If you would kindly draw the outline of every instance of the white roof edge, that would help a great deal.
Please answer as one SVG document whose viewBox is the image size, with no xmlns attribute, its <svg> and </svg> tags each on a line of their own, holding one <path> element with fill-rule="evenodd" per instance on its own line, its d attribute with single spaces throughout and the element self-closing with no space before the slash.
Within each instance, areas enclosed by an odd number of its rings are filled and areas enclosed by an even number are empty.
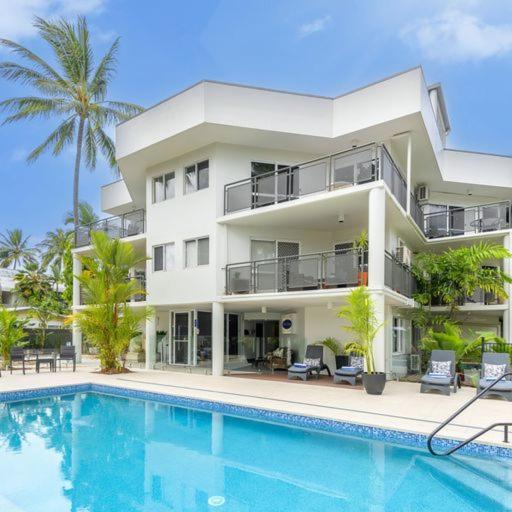
<svg viewBox="0 0 512 512">
<path fill-rule="evenodd" d="M 503 158 L 507 158 L 512 159 L 512 155 L 501 154 L 497 153 L 478 151 L 461 149 L 453 148 L 444 148 L 445 151 L 457 152 L 474 154 L 486 156 L 491 156 Z"/>
<path fill-rule="evenodd" d="M 444 120 L 445 125 L 447 133 L 451 130 L 451 127 L 448 115 L 443 89 L 441 83 L 435 83 L 427 86 L 428 91 L 437 90 L 439 103 Z"/>
<path fill-rule="evenodd" d="M 166 102 L 194 88 L 207 83 L 235 87 L 285 94 L 306 97 L 330 100 L 334 100 L 368 88 L 418 69 L 423 73 L 422 66 L 416 66 L 393 74 L 381 79 L 343 93 L 334 97 L 286 90 L 276 89 L 259 86 L 250 85 L 233 82 L 229 82 L 206 79 L 201 80 L 152 105 L 140 113 L 127 120 L 117 124 L 116 127 L 120 126 L 140 116 Z"/>
</svg>

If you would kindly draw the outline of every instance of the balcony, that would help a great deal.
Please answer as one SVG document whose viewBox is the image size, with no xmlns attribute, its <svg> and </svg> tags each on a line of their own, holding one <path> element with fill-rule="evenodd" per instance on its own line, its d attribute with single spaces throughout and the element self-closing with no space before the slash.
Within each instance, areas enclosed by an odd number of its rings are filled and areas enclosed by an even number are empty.
<svg viewBox="0 0 512 512">
<path fill-rule="evenodd" d="M 75 247 L 83 247 L 91 244 L 91 232 L 96 231 L 102 231 L 112 238 L 123 238 L 140 234 L 145 233 L 145 210 L 140 209 L 122 215 L 110 217 L 85 226 L 79 226 L 75 231 Z"/>
<path fill-rule="evenodd" d="M 407 186 L 404 179 L 384 145 L 380 144 L 369 145 L 306 162 L 235 182 L 225 186 L 224 207 L 225 214 L 254 209 L 266 206 L 295 200 L 311 194 L 364 184 L 383 179 L 401 206 L 406 209 Z"/>
<path fill-rule="evenodd" d="M 455 208 L 449 207 L 444 211 L 424 214 L 424 232 L 426 237 L 430 239 L 436 239 L 453 236 L 458 236 L 491 232 L 504 229 L 509 229 L 511 226 L 510 216 L 511 212 L 511 201 L 503 201 L 495 203 L 477 206 Z"/>
<path fill-rule="evenodd" d="M 226 294 L 244 294 L 286 292 L 348 287 L 356 286 L 367 283 L 367 253 L 354 250 L 324 252 L 295 256 L 290 256 L 232 264 L 226 265 Z"/>
<path fill-rule="evenodd" d="M 403 264 L 390 253 L 386 252 L 385 255 L 385 285 L 389 288 L 411 299 L 417 288 L 416 281 L 408 266 Z"/>
</svg>

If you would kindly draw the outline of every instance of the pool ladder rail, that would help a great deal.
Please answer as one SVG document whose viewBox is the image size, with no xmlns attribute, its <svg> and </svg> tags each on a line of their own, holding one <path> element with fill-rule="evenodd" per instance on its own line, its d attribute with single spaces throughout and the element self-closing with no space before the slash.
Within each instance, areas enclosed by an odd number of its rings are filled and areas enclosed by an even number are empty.
<svg viewBox="0 0 512 512">
<path fill-rule="evenodd" d="M 487 432 L 497 427 L 504 427 L 504 443 L 509 443 L 509 427 L 512 427 L 512 422 L 496 422 L 484 428 L 469 438 L 459 443 L 453 447 L 443 452 L 435 451 L 432 445 L 434 437 L 454 419 L 465 410 L 474 402 L 490 390 L 500 381 L 505 377 L 512 376 L 512 372 L 506 372 L 495 380 L 481 391 L 476 394 L 472 399 L 467 402 L 435 429 L 429 436 L 427 440 L 427 446 L 430 453 L 436 456 L 447 456 L 452 454 L 481 436 Z"/>
</svg>

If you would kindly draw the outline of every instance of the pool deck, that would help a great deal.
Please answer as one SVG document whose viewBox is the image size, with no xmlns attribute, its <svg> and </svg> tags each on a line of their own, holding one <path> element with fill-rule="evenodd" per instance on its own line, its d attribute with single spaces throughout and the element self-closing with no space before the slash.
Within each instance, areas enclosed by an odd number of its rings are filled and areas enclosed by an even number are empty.
<svg viewBox="0 0 512 512">
<path fill-rule="evenodd" d="M 90 362 L 86 365 L 79 365 L 75 374 L 68 369 L 55 373 L 36 373 L 31 370 L 25 375 L 18 371 L 12 375 L 3 371 L 0 380 L 0 392 L 22 390 L 86 383 L 94 383 L 212 401 L 343 421 L 416 433 L 428 434 L 439 424 L 475 394 L 474 388 L 462 388 L 459 392 L 448 397 L 437 394 L 419 394 L 419 384 L 413 383 L 388 381 L 383 396 L 368 396 L 363 390 L 344 387 L 310 385 L 303 383 L 228 376 L 220 377 L 179 372 L 134 370 L 133 373 L 111 376 L 94 373 L 95 368 Z M 473 404 L 442 432 L 443 436 L 458 439 L 466 438 L 492 423 L 502 421 L 512 421 L 512 402 L 498 399 L 482 399 Z M 483 435 L 480 441 L 512 448 L 512 443 L 503 444 L 503 430 L 499 429 Z"/>
</svg>

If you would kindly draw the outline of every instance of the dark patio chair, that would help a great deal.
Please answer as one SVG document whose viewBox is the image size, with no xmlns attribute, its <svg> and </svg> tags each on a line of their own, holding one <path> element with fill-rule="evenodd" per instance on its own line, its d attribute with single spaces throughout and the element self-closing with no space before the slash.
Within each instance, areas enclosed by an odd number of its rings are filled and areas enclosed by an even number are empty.
<svg viewBox="0 0 512 512">
<path fill-rule="evenodd" d="M 72 361 L 73 365 L 73 372 L 77 371 L 76 370 L 76 355 L 75 346 L 61 346 L 60 351 L 58 358 L 59 370 L 62 370 L 62 361 Z"/>
<path fill-rule="evenodd" d="M 510 355 L 507 353 L 498 353 L 484 352 L 482 355 L 482 362 L 481 377 L 478 384 L 477 393 L 483 390 L 501 375 L 510 372 Z M 512 378 L 509 376 L 499 381 L 493 388 L 483 395 L 483 397 L 494 396 L 499 396 L 509 401 L 512 401 Z M 496 368 L 497 366 L 501 368 Z"/>
<path fill-rule="evenodd" d="M 456 369 L 455 351 L 451 350 L 441 350 L 437 349 L 432 351 L 427 373 L 421 379 L 421 387 L 420 392 L 423 393 L 433 390 L 438 391 L 445 395 L 450 395 L 450 386 L 453 386 L 453 392 L 457 393 L 457 387 L 460 387 L 459 378 Z M 439 373 L 440 366 L 448 366 L 446 372 Z M 449 365 L 443 364 L 448 362 Z"/>
<path fill-rule="evenodd" d="M 355 386 L 358 378 L 361 378 L 364 370 L 364 358 L 360 356 L 350 356 L 349 362 L 349 366 L 342 367 L 334 372 L 334 383 L 346 382 L 353 386 Z"/>
<path fill-rule="evenodd" d="M 296 364 L 293 365 L 288 368 L 288 379 L 295 379 L 307 380 L 309 376 L 315 372 L 318 379 L 322 370 L 327 370 L 329 377 L 331 374 L 329 367 L 323 362 L 323 351 L 324 347 L 320 345 L 308 345 L 306 348 L 306 353 L 304 359 L 304 363 L 300 365 Z M 311 360 L 318 361 L 316 364 L 311 364 Z"/>
<path fill-rule="evenodd" d="M 25 373 L 25 364 L 26 358 L 24 349 L 21 347 L 12 347 L 10 354 L 11 360 L 9 366 L 11 375 L 14 369 L 22 369 L 24 375 Z M 15 362 L 21 362 L 21 367 L 14 367 Z"/>
</svg>

